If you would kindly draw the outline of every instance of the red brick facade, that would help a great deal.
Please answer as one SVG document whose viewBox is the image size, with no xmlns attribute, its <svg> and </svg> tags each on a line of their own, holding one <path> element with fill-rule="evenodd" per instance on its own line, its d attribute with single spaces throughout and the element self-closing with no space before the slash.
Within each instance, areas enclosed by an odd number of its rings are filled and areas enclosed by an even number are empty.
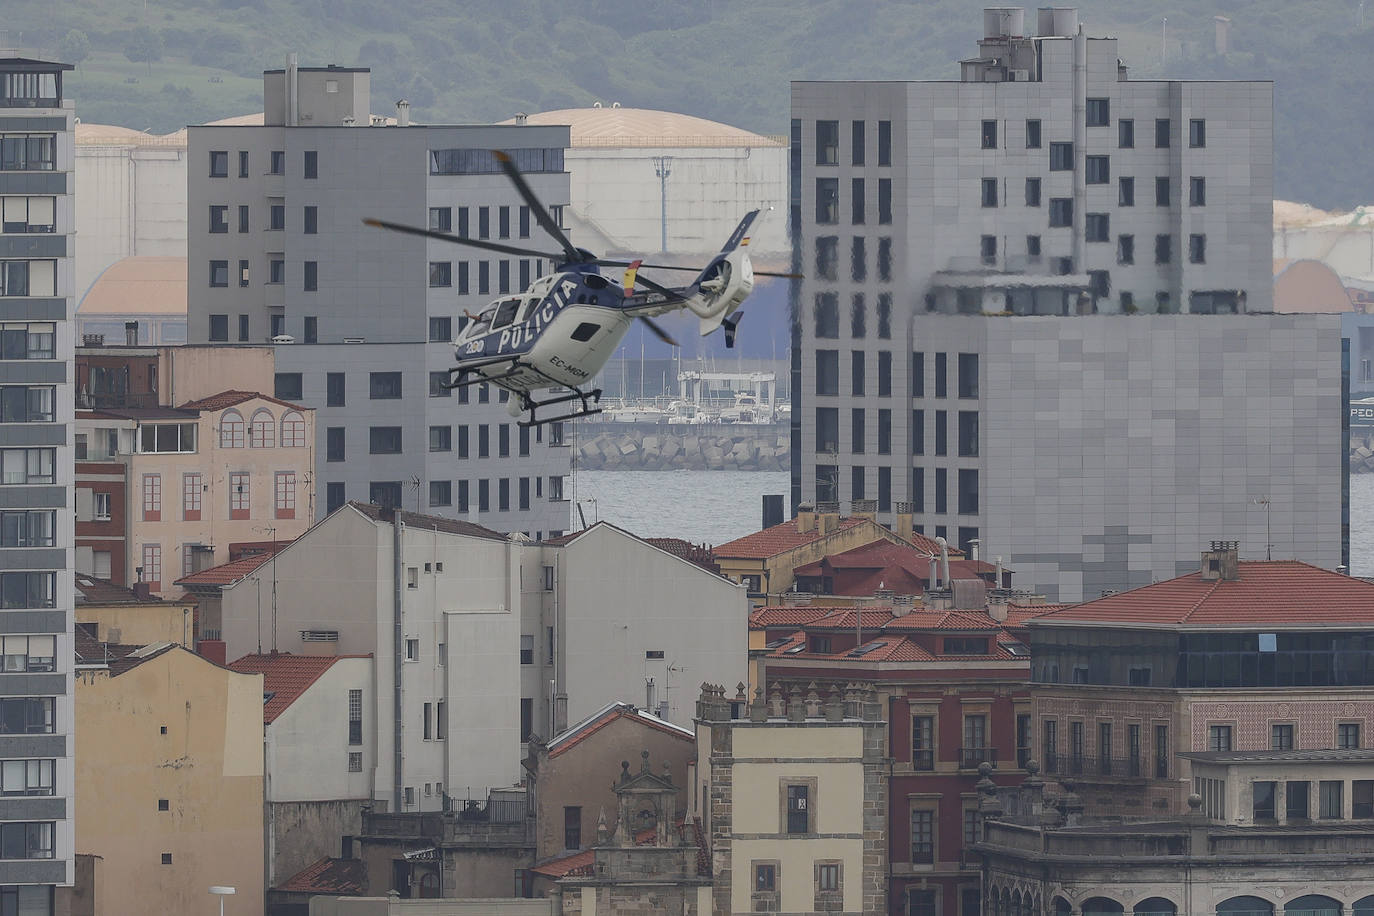
<svg viewBox="0 0 1374 916">
<path fill-rule="evenodd" d="M 76 488 L 92 490 L 90 518 L 83 521 L 80 514 L 75 525 L 76 543 L 77 548 L 90 548 L 94 553 L 109 552 L 109 578 L 114 584 L 127 586 L 131 583 L 126 581 L 128 528 L 127 523 L 127 470 L 124 464 L 117 462 L 76 462 Z M 98 511 L 108 505 L 108 518 L 103 518 Z"/>
</svg>

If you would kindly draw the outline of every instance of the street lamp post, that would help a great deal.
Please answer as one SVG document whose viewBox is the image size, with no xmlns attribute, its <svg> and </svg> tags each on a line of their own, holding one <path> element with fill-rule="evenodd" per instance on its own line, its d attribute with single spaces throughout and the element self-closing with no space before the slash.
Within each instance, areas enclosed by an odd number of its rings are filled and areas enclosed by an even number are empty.
<svg viewBox="0 0 1374 916">
<path fill-rule="evenodd" d="M 224 916 L 224 896 L 233 895 L 236 893 L 236 888 L 231 886 L 213 886 L 209 888 L 209 893 L 219 897 L 219 910 L 220 916 Z"/>
</svg>

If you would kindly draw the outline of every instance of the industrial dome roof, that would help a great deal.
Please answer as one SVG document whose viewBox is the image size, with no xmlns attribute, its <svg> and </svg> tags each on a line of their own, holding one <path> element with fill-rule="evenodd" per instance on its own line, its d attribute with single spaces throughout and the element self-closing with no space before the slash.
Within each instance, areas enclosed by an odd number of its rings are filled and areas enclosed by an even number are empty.
<svg viewBox="0 0 1374 916">
<path fill-rule="evenodd" d="M 184 316 L 187 311 L 187 261 L 185 257 L 136 256 L 120 259 L 102 271 L 80 302 L 77 311 L 81 317 L 90 318 L 102 315 L 153 315 Z"/>
<path fill-rule="evenodd" d="M 570 125 L 571 147 L 698 147 L 715 148 L 738 147 L 785 147 L 786 138 L 765 136 L 718 122 L 674 112 L 603 105 L 599 107 L 563 109 L 518 116 L 501 123 L 507 124 Z"/>
<path fill-rule="evenodd" d="M 79 122 L 75 125 L 75 137 L 77 146 L 159 147 L 166 148 L 186 148 L 186 131 L 185 127 L 162 136 L 122 126 Z M 207 122 L 208 126 L 250 126 L 263 124 L 264 115 L 260 112 Z"/>
</svg>

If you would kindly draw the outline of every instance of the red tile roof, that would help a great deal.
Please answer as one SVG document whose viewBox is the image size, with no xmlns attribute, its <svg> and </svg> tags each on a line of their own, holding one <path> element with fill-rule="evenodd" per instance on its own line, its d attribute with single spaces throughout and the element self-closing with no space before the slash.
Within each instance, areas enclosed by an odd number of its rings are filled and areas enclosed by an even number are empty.
<svg viewBox="0 0 1374 916">
<path fill-rule="evenodd" d="M 360 859 L 343 859 L 324 857 L 303 869 L 273 889 L 284 892 L 337 895 L 335 896 L 361 896 L 366 893 L 367 885 L 366 863 Z"/>
<path fill-rule="evenodd" d="M 176 580 L 174 584 L 189 588 L 194 587 L 214 587 L 230 585 L 241 580 L 272 559 L 273 555 L 270 551 L 266 553 L 254 554 L 213 567 L 208 568 Z"/>
<path fill-rule="evenodd" d="M 1189 628 L 1263 626 L 1276 628 L 1353 627 L 1374 627 L 1374 584 L 1299 561 L 1242 561 L 1237 580 L 1204 581 L 1199 572 L 1056 610 L 1030 621 L 1032 626 L 1082 622 L 1144 627 Z"/>
<path fill-rule="evenodd" d="M 168 602 L 156 597 L 140 598 L 131 589 L 116 585 L 108 580 L 98 578 L 82 573 L 75 573 L 75 581 L 78 605 L 100 606 L 119 605 L 160 605 L 174 602 Z"/>
<path fill-rule="evenodd" d="M 696 545 L 683 539 L 670 537 L 641 538 L 641 540 L 657 548 L 694 564 L 712 573 L 720 574 L 720 568 L 709 548 L 700 545 Z"/>
<path fill-rule="evenodd" d="M 552 858 L 534 867 L 531 871 L 553 878 L 562 878 L 578 873 L 585 873 L 593 865 L 595 857 L 594 849 L 589 848 L 583 850 Z M 634 840 L 637 846 L 651 846 L 656 839 L 656 828 L 647 828 L 636 832 Z M 688 829 L 684 823 L 679 823 L 678 828 L 680 833 Z M 693 836 L 697 835 L 693 830 Z"/>
<path fill-rule="evenodd" d="M 568 751 L 614 721 L 623 718 L 632 720 L 635 724 L 654 729 L 688 742 L 695 742 L 695 734 L 691 731 L 659 718 L 630 704 L 622 703 L 612 703 L 590 716 L 575 724 L 551 740 L 548 745 L 549 757 L 556 757 Z"/>
<path fill-rule="evenodd" d="M 272 653 L 268 654 L 248 654 L 230 663 L 227 667 L 241 673 L 260 673 L 264 675 L 264 693 L 268 695 L 264 705 L 263 718 L 265 723 L 271 723 L 297 699 L 340 658 L 369 656 L 304 656 L 287 653 Z"/>
<path fill-rule="evenodd" d="M 178 408 L 182 410 L 207 411 L 212 412 L 226 409 L 254 399 L 260 399 L 297 410 L 307 410 L 311 408 L 285 401 L 259 392 L 228 390 L 207 397 L 184 403 Z"/>
<path fill-rule="evenodd" d="M 1043 616 L 1057 610 L 1072 606 L 1068 603 L 1061 603 L 1022 605 L 1013 603 L 1008 605 L 1006 626 L 1021 626 L 1028 620 Z"/>
<path fill-rule="evenodd" d="M 806 532 L 798 532 L 796 518 L 715 547 L 712 551 L 716 557 L 746 559 L 766 559 L 824 538 L 818 527 Z M 829 533 L 851 529 L 867 522 L 868 518 L 858 517 L 841 518 L 838 527 Z"/>
<path fill-rule="evenodd" d="M 1030 661 L 1025 655 L 1014 655 L 1002 643 L 1017 643 L 1016 639 L 1008 635 L 990 636 L 989 652 L 985 654 L 935 654 L 909 637 L 899 632 L 881 629 L 876 632 L 864 631 L 865 640 L 859 648 L 868 647 L 861 655 L 854 655 L 855 649 L 845 649 L 835 652 L 810 652 L 806 631 L 800 630 L 774 645 L 766 653 L 769 657 L 812 661 L 841 662 L 858 665 L 886 662 Z"/>
</svg>

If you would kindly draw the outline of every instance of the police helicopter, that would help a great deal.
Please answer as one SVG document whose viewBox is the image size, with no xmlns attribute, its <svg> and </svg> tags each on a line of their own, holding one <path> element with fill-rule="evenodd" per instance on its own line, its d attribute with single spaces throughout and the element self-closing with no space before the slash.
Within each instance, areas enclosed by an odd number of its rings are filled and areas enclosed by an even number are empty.
<svg viewBox="0 0 1374 916">
<path fill-rule="evenodd" d="M 477 315 L 470 315 L 454 343 L 457 366 L 449 370 L 448 389 L 490 383 L 513 393 L 508 406 L 513 418 L 527 411 L 526 427 L 600 413 L 601 389 L 590 386 L 636 319 L 644 321 L 655 336 L 674 347 L 678 344 L 651 318 L 674 310 L 688 309 L 698 316 L 702 336 L 724 327 L 727 347 L 733 347 L 742 305 L 754 288 L 754 276 L 796 277 L 792 274 L 754 271 L 747 253 L 748 230 L 760 211 L 748 211 L 722 248 L 686 287 L 664 286 L 638 274 L 641 269 L 696 270 L 689 268 L 602 259 L 575 245 L 548 212 L 508 155 L 494 150 L 495 159 L 526 202 L 539 225 L 562 247 L 560 252 L 548 252 L 373 219 L 363 221 L 375 227 L 506 254 L 551 259 L 554 271 L 537 279 L 522 293 L 498 298 Z M 538 409 L 573 402 L 572 409 L 556 416 L 539 417 Z M 601 267 L 626 268 L 620 286 L 600 274 Z M 567 389 L 536 400 L 537 390 Z"/>
</svg>

